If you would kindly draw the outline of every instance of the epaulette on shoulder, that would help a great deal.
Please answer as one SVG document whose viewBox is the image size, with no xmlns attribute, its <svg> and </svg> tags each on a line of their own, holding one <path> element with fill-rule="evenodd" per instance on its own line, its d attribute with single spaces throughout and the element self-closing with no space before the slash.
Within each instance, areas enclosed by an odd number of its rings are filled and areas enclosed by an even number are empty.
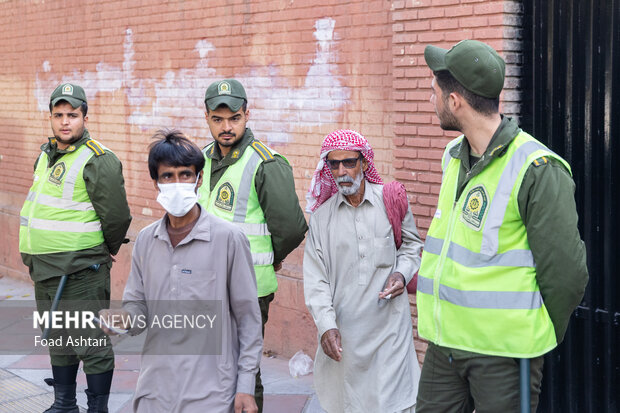
<svg viewBox="0 0 620 413">
<path fill-rule="evenodd" d="M 264 161 L 268 161 L 273 160 L 275 159 L 273 153 L 261 142 L 257 140 L 254 140 L 251 144 L 252 147 Z"/>
<path fill-rule="evenodd" d="M 105 154 L 105 151 L 103 147 L 96 141 L 92 139 L 90 139 L 86 141 L 85 145 L 94 152 L 95 156 L 100 156 Z"/>
<path fill-rule="evenodd" d="M 538 158 L 533 161 L 533 165 L 536 167 L 539 167 L 548 163 L 549 163 L 549 159 L 545 156 L 541 156 L 543 157 Z"/>
<path fill-rule="evenodd" d="M 202 148 L 202 153 L 205 154 L 212 155 L 214 150 L 215 145 L 215 141 L 213 141 Z"/>
</svg>

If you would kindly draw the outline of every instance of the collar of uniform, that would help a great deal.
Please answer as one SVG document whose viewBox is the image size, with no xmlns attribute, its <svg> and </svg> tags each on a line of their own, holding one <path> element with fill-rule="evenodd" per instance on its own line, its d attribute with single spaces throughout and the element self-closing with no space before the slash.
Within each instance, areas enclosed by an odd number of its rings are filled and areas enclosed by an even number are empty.
<svg viewBox="0 0 620 413">
<path fill-rule="evenodd" d="M 210 233 L 211 221 L 209 216 L 199 204 L 198 204 L 201 213 L 196 223 L 188 235 L 190 241 L 196 239 L 207 241 L 210 241 Z M 165 214 L 159 221 L 156 229 L 153 234 L 153 237 L 171 243 L 166 226 L 167 217 Z M 180 242 L 177 246 L 183 245 Z"/>
<path fill-rule="evenodd" d="M 485 152 L 482 157 L 489 161 L 495 157 L 503 156 L 511 141 L 519 134 L 520 130 L 517 123 L 513 119 L 503 115 L 501 115 L 501 122 L 498 128 L 495 132 Z M 464 164 L 469 165 L 470 146 L 466 138 L 464 136 L 460 143 L 450 149 L 450 155 L 454 158 L 458 158 Z"/>
<path fill-rule="evenodd" d="M 370 182 L 364 178 L 365 183 L 364 186 L 364 195 L 362 201 L 358 206 L 359 207 L 367 201 L 372 205 L 374 205 L 374 193 L 373 189 L 377 185 Z M 338 198 L 336 202 L 339 208 L 344 202 L 347 205 L 352 206 L 346 199 L 344 195 L 343 196 L 339 190 L 337 193 Z"/>
<path fill-rule="evenodd" d="M 62 150 L 57 148 L 56 137 L 49 137 L 47 142 L 41 146 L 41 150 L 47 153 L 52 153 L 64 154 L 73 152 L 91 138 L 87 129 L 85 129 L 82 137 L 77 141 L 72 144 L 66 149 Z"/>
<path fill-rule="evenodd" d="M 254 139 L 253 133 L 250 128 L 246 128 L 242 139 L 233 145 L 227 155 L 222 159 L 221 152 L 218 144 L 215 142 L 213 146 L 213 150 L 206 154 L 211 160 L 222 161 L 222 165 L 228 165 L 233 164 L 240 159 L 243 155 L 245 150 L 251 143 Z M 232 155 L 236 151 L 238 151 L 237 156 L 233 158 Z"/>
</svg>

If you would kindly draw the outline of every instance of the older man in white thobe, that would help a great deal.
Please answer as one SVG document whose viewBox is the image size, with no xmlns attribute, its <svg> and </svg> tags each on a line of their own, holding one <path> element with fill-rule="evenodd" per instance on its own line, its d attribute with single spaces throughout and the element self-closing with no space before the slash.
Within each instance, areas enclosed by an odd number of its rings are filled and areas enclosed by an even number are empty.
<svg viewBox="0 0 620 413">
<path fill-rule="evenodd" d="M 405 287 L 419 267 L 421 242 L 407 201 L 396 237 L 403 240 L 397 249 L 394 233 L 383 196 L 383 184 L 373 163 L 374 154 L 366 139 L 354 130 L 338 130 L 325 137 L 321 150 L 321 157 L 308 194 L 308 209 L 312 212 L 303 263 L 305 301 L 317 327 L 320 340 L 315 359 L 315 386 L 321 406 L 330 413 L 348 412 L 381 413 L 414 412 L 420 371 L 413 342 L 411 315 Z"/>
</svg>

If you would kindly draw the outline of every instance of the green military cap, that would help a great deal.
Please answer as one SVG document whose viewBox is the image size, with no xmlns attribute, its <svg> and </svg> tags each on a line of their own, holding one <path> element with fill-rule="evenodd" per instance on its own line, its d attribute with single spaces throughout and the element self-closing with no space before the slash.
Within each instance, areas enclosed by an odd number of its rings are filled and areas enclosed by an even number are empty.
<svg viewBox="0 0 620 413">
<path fill-rule="evenodd" d="M 247 96 L 243 86 L 240 82 L 234 79 L 223 79 L 225 80 L 216 81 L 210 84 L 205 93 L 205 103 L 210 110 L 214 110 L 222 104 L 227 106 L 231 111 L 236 112 L 241 108 L 244 102 L 247 102 Z"/>
<path fill-rule="evenodd" d="M 430 45 L 426 46 L 424 54 L 427 65 L 434 71 L 448 70 L 461 85 L 474 94 L 488 98 L 497 98 L 503 89 L 505 73 L 505 62 L 493 48 L 486 44 L 475 40 L 463 40 L 448 50 Z"/>
<path fill-rule="evenodd" d="M 72 108 L 77 108 L 83 104 L 81 103 L 87 103 L 87 99 L 83 88 L 77 85 L 69 83 L 63 83 L 56 88 L 51 95 L 50 99 L 50 103 L 53 108 L 59 101 L 64 100 L 71 104 Z"/>
</svg>

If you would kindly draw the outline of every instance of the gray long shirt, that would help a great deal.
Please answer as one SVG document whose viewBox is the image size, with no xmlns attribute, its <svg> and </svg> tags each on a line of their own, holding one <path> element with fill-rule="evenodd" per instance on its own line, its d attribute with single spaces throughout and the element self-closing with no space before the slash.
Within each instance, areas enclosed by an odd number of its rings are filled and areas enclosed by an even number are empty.
<svg viewBox="0 0 620 413">
<path fill-rule="evenodd" d="M 325 355 L 319 343 L 315 359 L 314 381 L 321 406 L 329 412 L 345 412 L 390 413 L 407 409 L 415 404 L 420 371 L 413 342 L 411 317 L 407 293 L 388 300 L 378 299 L 391 272 L 401 272 L 409 283 L 420 264 L 420 250 L 422 246 L 411 212 L 408 210 L 402 224 L 402 246 L 396 250 L 392 229 L 388 219 L 382 196 L 383 187 L 366 181 L 363 201 L 354 209 L 340 193 L 336 194 L 315 211 L 310 219 L 310 229 L 306 240 L 303 266 L 304 274 L 304 291 L 306 304 L 316 324 L 320 338 L 325 331 L 334 328 L 339 328 L 343 350 L 341 362 L 337 362 Z"/>
<path fill-rule="evenodd" d="M 190 302 L 194 300 L 221 300 L 221 316 L 222 328 L 221 355 L 198 355 L 189 331 L 179 342 L 179 335 L 169 335 L 163 330 L 149 329 L 144 348 L 163 348 L 176 345 L 177 352 L 170 347 L 170 355 L 142 354 L 141 367 L 133 402 L 135 412 L 233 412 L 234 398 L 237 392 L 254 394 L 255 379 L 262 351 L 261 317 L 257 299 L 256 282 L 247 238 L 236 226 L 202 211 L 201 215 L 190 233 L 173 249 L 167 232 L 165 217 L 144 228 L 138 235 L 133 252 L 131 272 L 123 296 L 125 309 L 134 315 L 147 314 L 152 307 L 165 302 Z M 135 326 L 129 334 L 141 333 L 141 329 Z"/>
</svg>

